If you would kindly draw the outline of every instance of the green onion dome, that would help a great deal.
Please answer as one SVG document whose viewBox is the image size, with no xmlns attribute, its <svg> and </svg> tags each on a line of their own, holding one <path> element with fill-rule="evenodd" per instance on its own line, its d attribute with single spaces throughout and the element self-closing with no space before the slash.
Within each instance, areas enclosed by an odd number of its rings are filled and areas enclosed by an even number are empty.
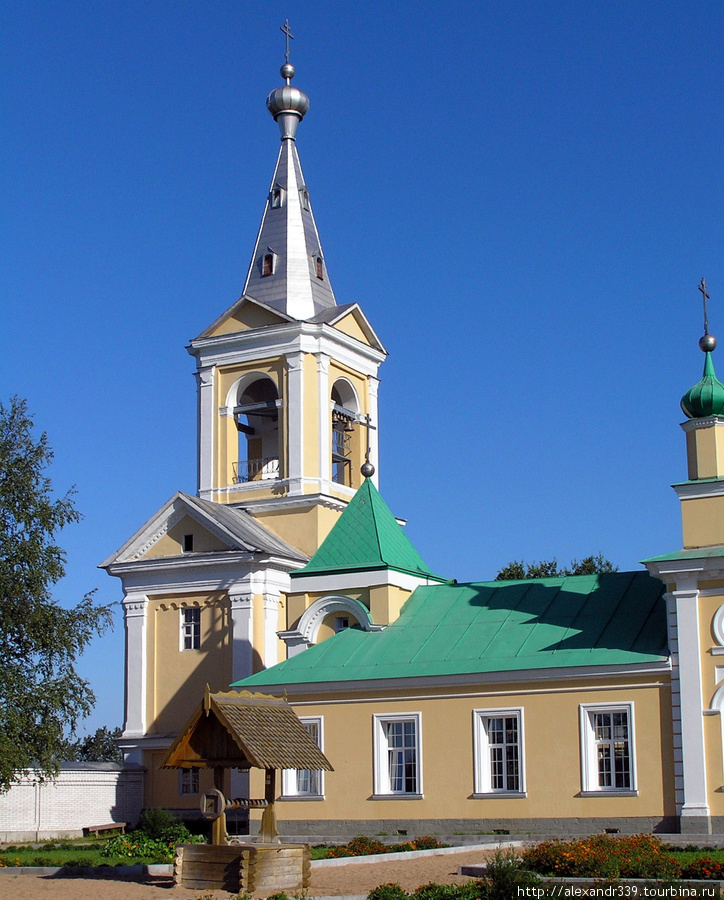
<svg viewBox="0 0 724 900">
<path fill-rule="evenodd" d="M 691 419 L 704 418 L 715 416 L 724 416 L 724 385 L 716 376 L 710 351 L 707 349 L 702 380 L 688 390 L 681 400 L 681 407 L 686 416 Z"/>
</svg>

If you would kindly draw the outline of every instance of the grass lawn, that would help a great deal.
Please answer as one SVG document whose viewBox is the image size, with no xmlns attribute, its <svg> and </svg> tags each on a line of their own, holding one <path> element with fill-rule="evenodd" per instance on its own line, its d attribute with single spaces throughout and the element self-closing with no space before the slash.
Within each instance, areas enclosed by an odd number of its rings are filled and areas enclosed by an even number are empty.
<svg viewBox="0 0 724 900">
<path fill-rule="evenodd" d="M 90 838 L 46 842 L 41 844 L 19 844 L 0 847 L 0 867 L 31 866 L 44 866 L 53 867 L 57 866 L 88 867 L 139 864 L 147 864 L 155 862 L 154 858 L 138 856 L 130 857 L 121 855 L 109 857 L 101 855 L 100 850 L 109 838 L 103 837 L 98 839 Z"/>
</svg>

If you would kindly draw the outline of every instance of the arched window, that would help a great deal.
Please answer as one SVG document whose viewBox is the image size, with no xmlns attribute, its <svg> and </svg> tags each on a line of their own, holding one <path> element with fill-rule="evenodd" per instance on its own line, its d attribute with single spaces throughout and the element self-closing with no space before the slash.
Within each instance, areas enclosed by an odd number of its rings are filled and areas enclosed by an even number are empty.
<svg viewBox="0 0 724 900">
<path fill-rule="evenodd" d="M 316 277 L 321 280 L 325 279 L 324 278 L 323 262 L 321 256 L 315 256 L 315 267 Z"/>
<path fill-rule="evenodd" d="M 333 386 L 331 395 L 332 403 L 332 479 L 335 483 L 352 486 L 352 462 L 355 431 L 358 407 L 356 396 L 349 382 L 339 379 Z"/>
<path fill-rule="evenodd" d="M 241 388 L 234 411 L 234 418 L 239 435 L 239 446 L 238 461 L 233 468 L 234 481 L 238 483 L 279 478 L 279 441 L 278 432 L 280 403 L 276 386 L 269 377 L 261 376 Z"/>
</svg>

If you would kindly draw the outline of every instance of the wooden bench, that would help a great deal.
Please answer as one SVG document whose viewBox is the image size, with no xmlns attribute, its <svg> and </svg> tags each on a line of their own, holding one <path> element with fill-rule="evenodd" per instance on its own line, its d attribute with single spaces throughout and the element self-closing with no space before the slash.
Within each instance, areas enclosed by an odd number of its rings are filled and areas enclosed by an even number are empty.
<svg viewBox="0 0 724 900">
<path fill-rule="evenodd" d="M 85 837 L 93 833 L 97 838 L 101 832 L 107 832 L 119 830 L 121 834 L 125 834 L 126 822 L 116 822 L 114 823 L 110 823 L 99 825 L 89 826 L 83 827 L 83 833 Z"/>
</svg>

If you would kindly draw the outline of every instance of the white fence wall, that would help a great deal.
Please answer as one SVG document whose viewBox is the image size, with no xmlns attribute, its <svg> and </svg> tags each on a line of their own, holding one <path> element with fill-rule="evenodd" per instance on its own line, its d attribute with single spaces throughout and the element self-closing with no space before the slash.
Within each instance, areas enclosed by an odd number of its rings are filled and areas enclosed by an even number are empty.
<svg viewBox="0 0 724 900">
<path fill-rule="evenodd" d="M 64 763 L 56 780 L 41 782 L 29 772 L 4 794 L 0 794 L 0 841 L 38 840 L 81 835 L 84 827 L 120 822 L 124 822 L 134 825 L 138 820 L 143 804 L 143 784 L 144 770 L 141 766 L 131 767 L 113 763 Z"/>
</svg>

